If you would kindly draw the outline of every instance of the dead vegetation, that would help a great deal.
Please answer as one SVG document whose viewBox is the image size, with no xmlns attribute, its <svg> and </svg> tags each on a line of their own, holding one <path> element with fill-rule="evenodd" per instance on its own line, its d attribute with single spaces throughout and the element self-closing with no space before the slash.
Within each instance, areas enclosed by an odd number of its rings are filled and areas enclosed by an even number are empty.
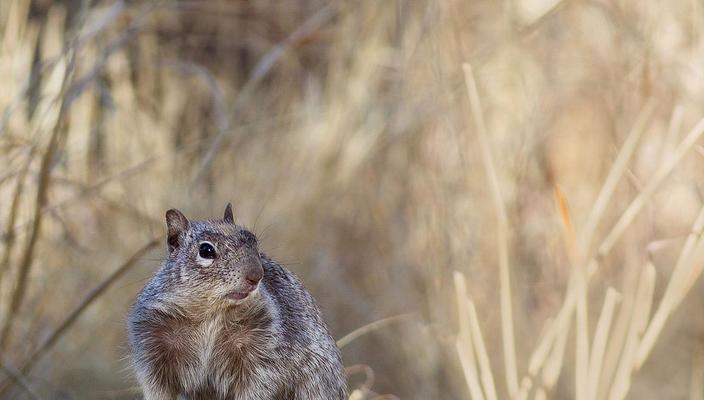
<svg viewBox="0 0 704 400">
<path fill-rule="evenodd" d="M 264 250 L 294 270 L 318 299 L 341 346 L 356 399 L 545 399 L 704 398 L 700 273 L 704 264 L 704 204 L 701 193 L 704 122 L 702 87 L 704 8 L 694 1 L 658 2 L 579 0 L 445 1 L 146 1 L 0 1 L 0 289 L 0 398 L 135 398 L 140 394 L 126 362 L 124 319 L 132 299 L 160 262 L 164 210 L 175 206 L 194 216 L 208 217 L 232 200 L 239 220 L 263 238 Z"/>
</svg>

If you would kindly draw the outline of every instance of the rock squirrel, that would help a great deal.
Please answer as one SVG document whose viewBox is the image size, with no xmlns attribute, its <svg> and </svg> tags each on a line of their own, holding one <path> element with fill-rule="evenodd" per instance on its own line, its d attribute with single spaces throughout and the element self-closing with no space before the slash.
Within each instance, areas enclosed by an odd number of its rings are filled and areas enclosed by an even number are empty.
<svg viewBox="0 0 704 400">
<path fill-rule="evenodd" d="M 231 205 L 227 205 L 223 220 L 189 221 L 180 211 L 172 209 L 166 212 L 168 256 L 154 277 L 141 292 L 129 316 L 128 323 L 129 343 L 137 376 L 147 400 L 203 399 L 262 400 L 336 400 L 346 398 L 346 380 L 339 350 L 330 334 L 314 300 L 292 273 L 260 252 L 255 234 L 234 223 Z"/>
</svg>

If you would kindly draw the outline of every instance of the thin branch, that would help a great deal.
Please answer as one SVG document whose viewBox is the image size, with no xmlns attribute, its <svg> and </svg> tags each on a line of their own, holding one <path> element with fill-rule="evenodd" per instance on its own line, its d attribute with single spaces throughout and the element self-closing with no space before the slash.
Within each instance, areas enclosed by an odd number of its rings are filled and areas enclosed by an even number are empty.
<svg viewBox="0 0 704 400">
<path fill-rule="evenodd" d="M 152 250 L 162 241 L 161 237 L 152 239 L 134 253 L 121 265 L 116 269 L 100 283 L 91 290 L 76 307 L 33 352 L 19 370 L 23 373 L 27 373 L 56 343 L 63 335 L 76 321 L 89 306 L 97 299 L 116 281 L 123 275 L 137 264 L 137 263 L 146 254 Z M 9 388 L 6 386 L 0 390 L 0 396 Z"/>
<path fill-rule="evenodd" d="M 375 378 L 374 371 L 370 366 L 361 364 L 357 364 L 351 366 L 345 367 L 345 372 L 348 377 L 361 372 L 364 374 L 365 378 L 364 382 L 362 383 L 361 388 L 357 389 L 362 391 L 367 394 L 371 389 L 373 385 Z"/>
<path fill-rule="evenodd" d="M 22 368 L 23 372 L 31 367 L 49 349 L 53 346 L 56 342 L 73 324 L 86 308 L 90 305 L 108 289 L 112 284 L 129 270 L 134 267 L 139 260 L 146 254 L 154 249 L 162 241 L 161 237 L 152 239 L 137 251 L 121 265 L 89 292 L 79 304 L 62 322 L 52 333 L 32 354 Z"/>
<path fill-rule="evenodd" d="M 37 400 L 41 399 L 36 390 L 34 390 L 26 379 L 21 372 L 15 368 L 8 362 L 4 356 L 0 355 L 0 368 L 20 387 L 29 395 L 31 399 Z"/>
<path fill-rule="evenodd" d="M 277 45 L 261 58 L 254 68 L 253 72 L 246 82 L 235 100 L 233 107 L 233 113 L 235 113 L 250 100 L 251 96 L 260 83 L 269 73 L 279 60 L 285 55 L 288 50 L 308 37 L 334 18 L 339 13 L 333 3 L 330 3 L 306 20 L 283 41 Z M 208 150 L 203 158 L 197 173 L 194 176 L 193 183 L 198 182 L 209 169 L 216 156 L 229 129 L 220 129 L 218 133 L 212 141 Z"/>
<path fill-rule="evenodd" d="M 56 122 L 53 128 L 47 148 L 42 157 L 38 176 L 39 180 L 35 202 L 34 215 L 29 237 L 21 258 L 18 276 L 14 291 L 11 298 L 8 313 L 0 334 L 0 351 L 6 351 L 9 337 L 15 316 L 19 310 L 23 301 L 26 290 L 27 282 L 34 258 L 34 251 L 40 232 L 42 221 L 41 211 L 47 202 L 48 193 L 51 180 L 51 174 L 59 148 L 62 144 L 65 134 L 65 125 L 68 106 L 68 97 L 63 95 Z M 76 52 L 71 52 L 64 75 L 60 92 L 65 94 L 72 80 L 76 59 Z"/>
<path fill-rule="evenodd" d="M 7 231 L 5 237 L 5 246 L 3 256 L 0 262 L 0 286 L 2 283 L 3 275 L 7 272 L 12 254 L 12 251 L 16 242 L 16 222 L 19 211 L 19 206 L 24 187 L 25 178 L 31 159 L 31 154 L 29 155 L 27 163 L 23 169 L 19 172 L 12 201 L 10 206 L 9 217 L 7 223 Z"/>
<path fill-rule="evenodd" d="M 337 341 L 337 346 L 340 348 L 344 347 L 360 337 L 389 325 L 395 322 L 408 320 L 415 316 L 415 313 L 406 313 L 382 319 L 368 324 L 354 330 Z"/>
</svg>

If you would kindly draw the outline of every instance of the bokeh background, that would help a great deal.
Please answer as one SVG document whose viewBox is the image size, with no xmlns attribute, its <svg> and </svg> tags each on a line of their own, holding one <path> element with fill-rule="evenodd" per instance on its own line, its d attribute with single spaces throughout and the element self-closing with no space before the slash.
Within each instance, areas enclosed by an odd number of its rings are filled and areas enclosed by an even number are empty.
<svg viewBox="0 0 704 400">
<path fill-rule="evenodd" d="M 204 0 L 198 1 L 2 0 L 0 10 L 0 399 L 136 399 L 142 395 L 129 367 L 125 318 L 134 297 L 158 267 L 165 250 L 163 212 L 175 206 L 191 218 L 220 218 L 227 202 L 233 202 L 238 221 L 257 232 L 264 251 L 299 275 L 316 298 L 341 346 L 354 399 L 704 399 L 704 293 L 698 280 L 704 260 L 701 236 L 703 159 L 700 118 L 704 117 L 704 4 L 695 0 L 654 1 L 620 0 L 384 0 Z"/>
</svg>

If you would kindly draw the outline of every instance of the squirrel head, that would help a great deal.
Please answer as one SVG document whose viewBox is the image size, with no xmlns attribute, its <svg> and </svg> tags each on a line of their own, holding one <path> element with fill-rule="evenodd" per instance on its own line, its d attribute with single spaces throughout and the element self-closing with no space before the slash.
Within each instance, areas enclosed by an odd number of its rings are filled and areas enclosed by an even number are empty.
<svg viewBox="0 0 704 400">
<path fill-rule="evenodd" d="M 171 209 L 166 212 L 167 238 L 168 256 L 165 262 L 165 280 L 169 289 L 164 294 L 169 301 L 186 309 L 190 304 L 211 308 L 215 306 L 234 306 L 245 302 L 258 294 L 259 283 L 263 276 L 262 260 L 258 248 L 258 242 L 255 235 L 234 222 L 231 204 L 227 204 L 223 220 L 189 221 L 179 210 Z"/>
</svg>

